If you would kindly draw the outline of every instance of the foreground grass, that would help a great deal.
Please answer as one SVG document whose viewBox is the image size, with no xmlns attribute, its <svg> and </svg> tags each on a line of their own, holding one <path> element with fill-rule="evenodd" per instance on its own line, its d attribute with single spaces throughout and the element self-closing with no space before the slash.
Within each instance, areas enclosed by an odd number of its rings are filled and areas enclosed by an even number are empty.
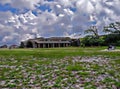
<svg viewBox="0 0 120 89">
<path fill-rule="evenodd" d="M 70 89 L 74 89 L 78 88 L 93 89 L 99 88 L 100 89 L 113 89 L 120 88 L 120 52 L 110 51 L 102 51 L 107 47 L 91 48 L 77 48 L 71 47 L 69 48 L 58 48 L 50 49 L 52 48 L 46 49 L 14 49 L 10 50 L 6 49 L 0 49 L 0 88 L 30 88 L 35 89 L 33 88 L 42 89 L 49 89 L 47 88 L 54 89 L 66 89 L 66 88 Z"/>
</svg>

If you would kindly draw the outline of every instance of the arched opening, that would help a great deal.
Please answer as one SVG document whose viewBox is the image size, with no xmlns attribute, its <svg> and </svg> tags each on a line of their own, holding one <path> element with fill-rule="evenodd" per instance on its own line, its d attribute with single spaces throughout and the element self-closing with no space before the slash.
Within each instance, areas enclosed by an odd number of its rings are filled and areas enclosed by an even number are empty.
<svg viewBox="0 0 120 89">
<path fill-rule="evenodd" d="M 28 41 L 26 46 L 28 47 L 26 48 L 33 48 L 33 43 L 30 41 Z"/>
</svg>

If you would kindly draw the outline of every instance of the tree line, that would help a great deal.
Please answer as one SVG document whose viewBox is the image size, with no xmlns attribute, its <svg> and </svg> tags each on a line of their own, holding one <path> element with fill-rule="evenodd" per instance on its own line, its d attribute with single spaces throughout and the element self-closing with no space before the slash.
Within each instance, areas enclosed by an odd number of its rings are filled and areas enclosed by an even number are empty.
<svg viewBox="0 0 120 89">
<path fill-rule="evenodd" d="M 84 33 L 86 34 L 90 34 L 88 35 L 87 35 L 79 40 L 81 40 L 81 46 L 106 46 L 111 45 L 120 46 L 120 22 L 113 22 L 115 23 L 111 23 L 107 26 L 104 26 L 102 32 L 103 30 L 104 35 L 99 35 L 99 32 L 97 27 L 96 26 L 92 26 L 90 27 L 86 30 L 85 31 Z"/>
</svg>

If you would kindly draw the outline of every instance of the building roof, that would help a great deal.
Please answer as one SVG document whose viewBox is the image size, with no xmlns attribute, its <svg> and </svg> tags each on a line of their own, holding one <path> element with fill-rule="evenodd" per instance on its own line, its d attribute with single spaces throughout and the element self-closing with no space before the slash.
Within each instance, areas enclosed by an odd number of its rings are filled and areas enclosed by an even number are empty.
<svg viewBox="0 0 120 89">
<path fill-rule="evenodd" d="M 70 43 L 70 41 L 43 41 L 33 40 L 37 43 Z"/>
<path fill-rule="evenodd" d="M 71 40 L 73 40 L 69 37 L 52 37 L 48 38 L 40 37 L 41 38 L 30 39 L 22 42 L 25 44 L 27 44 L 27 42 L 30 42 L 28 41 L 35 43 L 33 42 L 38 43 L 71 43 Z"/>
</svg>

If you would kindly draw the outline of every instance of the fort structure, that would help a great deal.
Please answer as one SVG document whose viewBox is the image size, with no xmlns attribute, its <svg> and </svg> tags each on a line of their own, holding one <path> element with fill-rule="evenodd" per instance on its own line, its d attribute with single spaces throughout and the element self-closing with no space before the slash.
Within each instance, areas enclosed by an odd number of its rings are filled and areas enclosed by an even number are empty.
<svg viewBox="0 0 120 89">
<path fill-rule="evenodd" d="M 20 46 L 23 48 L 47 48 L 62 47 L 77 46 L 80 46 L 80 40 L 78 39 L 72 39 L 68 37 L 55 37 L 45 38 L 41 37 L 39 38 L 31 39 L 24 41 L 22 41 Z"/>
</svg>

